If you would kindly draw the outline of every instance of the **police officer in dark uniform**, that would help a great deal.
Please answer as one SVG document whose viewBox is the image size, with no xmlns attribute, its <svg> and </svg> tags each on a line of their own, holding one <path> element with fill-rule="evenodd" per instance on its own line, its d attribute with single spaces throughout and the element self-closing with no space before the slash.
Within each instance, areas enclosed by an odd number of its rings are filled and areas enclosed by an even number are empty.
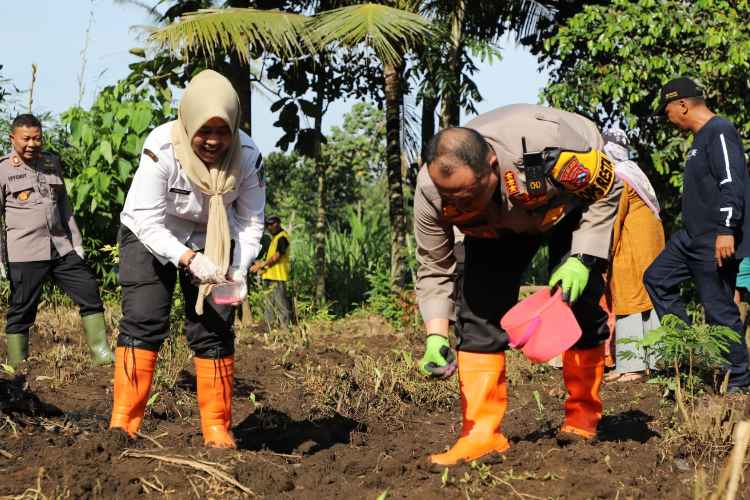
<svg viewBox="0 0 750 500">
<path fill-rule="evenodd" d="M 13 121 L 10 138 L 14 151 L 0 159 L 0 205 L 4 214 L 5 226 L 2 236 L 3 261 L 7 265 L 11 291 L 5 331 L 9 365 L 17 366 L 28 357 L 29 329 L 34 323 L 44 281 L 50 275 L 79 307 L 86 339 L 94 361 L 98 364 L 108 364 L 115 361 L 108 342 L 102 302 L 95 277 L 85 263 L 81 236 L 68 200 L 59 158 L 42 152 L 43 134 L 40 121 L 32 114 L 21 114 Z"/>
<path fill-rule="evenodd" d="M 693 277 L 709 324 L 726 326 L 740 334 L 742 341 L 730 343 L 730 349 L 726 356 L 729 369 L 728 393 L 745 392 L 750 386 L 750 373 L 748 369 L 748 353 L 744 337 L 744 328 L 738 308 L 733 299 L 736 277 L 740 260 L 750 255 L 750 206 L 747 202 L 750 188 L 750 183 L 741 139 L 734 125 L 726 119 L 716 115 L 706 106 L 702 91 L 694 81 L 684 77 L 672 80 L 662 88 L 659 113 L 680 129 L 693 133 L 693 143 L 688 153 L 683 178 L 682 214 L 685 227 L 673 235 L 664 250 L 645 273 L 644 281 L 658 315 L 672 314 L 689 323 L 689 318 L 679 292 L 679 284 Z"/>
</svg>

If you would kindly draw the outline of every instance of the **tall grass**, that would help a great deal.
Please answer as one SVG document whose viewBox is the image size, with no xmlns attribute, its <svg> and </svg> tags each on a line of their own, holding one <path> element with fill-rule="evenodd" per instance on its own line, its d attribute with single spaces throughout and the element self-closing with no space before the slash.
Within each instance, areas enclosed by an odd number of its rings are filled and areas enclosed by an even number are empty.
<svg viewBox="0 0 750 500">
<path fill-rule="evenodd" d="M 387 217 L 379 211 L 359 204 L 348 209 L 346 223 L 329 227 L 325 242 L 326 258 L 326 280 L 327 296 L 332 312 L 338 315 L 345 314 L 366 301 L 370 283 L 369 276 L 390 263 L 390 231 Z M 305 302 L 311 301 L 314 294 L 315 279 L 321 271 L 316 268 L 314 258 L 314 243 L 311 234 L 301 231 L 291 234 L 291 288 L 298 301 Z"/>
</svg>

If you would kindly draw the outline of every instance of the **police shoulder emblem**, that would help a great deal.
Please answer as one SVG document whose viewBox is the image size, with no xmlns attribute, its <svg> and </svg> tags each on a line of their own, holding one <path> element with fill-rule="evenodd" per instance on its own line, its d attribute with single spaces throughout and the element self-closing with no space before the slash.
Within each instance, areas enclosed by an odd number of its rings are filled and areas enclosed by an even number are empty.
<svg viewBox="0 0 750 500">
<path fill-rule="evenodd" d="M 18 199 L 21 201 L 26 201 L 29 199 L 31 192 L 30 190 L 25 190 L 27 191 L 21 191 L 18 195 Z"/>
<path fill-rule="evenodd" d="M 11 156 L 10 160 L 13 167 L 18 167 L 22 165 L 23 163 L 21 159 L 16 155 L 15 154 Z"/>
<path fill-rule="evenodd" d="M 591 173 L 579 160 L 574 154 L 560 170 L 557 179 L 559 182 L 575 190 L 586 186 L 589 182 L 591 177 Z"/>
</svg>

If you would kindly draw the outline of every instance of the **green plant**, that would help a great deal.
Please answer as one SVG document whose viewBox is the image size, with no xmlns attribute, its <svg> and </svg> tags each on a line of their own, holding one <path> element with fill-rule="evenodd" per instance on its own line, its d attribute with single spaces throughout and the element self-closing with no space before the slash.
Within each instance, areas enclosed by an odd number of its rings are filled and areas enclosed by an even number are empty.
<svg viewBox="0 0 750 500">
<path fill-rule="evenodd" d="M 143 84 L 143 74 L 131 74 L 128 78 L 103 89 L 89 110 L 74 106 L 60 116 L 63 136 L 56 146 L 66 169 L 67 187 L 84 239 L 89 264 L 100 278 L 106 289 L 115 289 L 117 278 L 109 249 L 116 241 L 119 217 L 131 179 L 138 165 L 144 141 L 152 128 L 173 118 L 172 93 L 168 87 L 153 87 Z"/>
<path fill-rule="evenodd" d="M 535 402 L 537 406 L 537 413 L 538 411 L 537 419 L 541 420 L 542 419 L 544 418 L 544 412 L 545 408 L 541 400 L 541 398 L 539 392 L 540 391 L 534 390 L 532 394 Z"/>
<path fill-rule="evenodd" d="M 729 343 L 739 341 L 741 336 L 729 328 L 721 326 L 704 324 L 695 324 L 689 325 L 674 315 L 666 315 L 661 320 L 661 326 L 647 333 L 642 339 L 626 338 L 618 341 L 627 344 L 632 344 L 637 348 L 652 352 L 660 362 L 674 376 L 659 376 L 652 378 L 649 382 L 665 386 L 666 391 L 677 393 L 684 387 L 690 397 L 703 389 L 703 382 L 719 367 L 725 362 L 725 355 L 729 350 Z M 636 355 L 632 352 L 625 352 L 624 357 L 629 360 Z"/>
<path fill-rule="evenodd" d="M 544 45 L 541 56 L 551 68 L 550 81 L 542 97 L 552 105 L 590 117 L 602 125 L 618 123 L 632 130 L 631 143 L 638 152 L 638 161 L 653 184 L 661 203 L 664 222 L 669 233 L 679 211 L 683 164 L 691 139 L 653 117 L 652 111 L 656 108 L 660 86 L 676 76 L 688 76 L 698 79 L 705 88 L 707 101 L 712 109 L 737 124 L 743 137 L 750 133 L 750 95 L 736 90 L 746 86 L 750 72 L 750 26 L 747 22 L 750 12 L 750 3 L 721 0 L 684 1 L 680 0 L 615 0 L 606 2 L 580 2 L 584 8 L 560 27 Z"/>
</svg>

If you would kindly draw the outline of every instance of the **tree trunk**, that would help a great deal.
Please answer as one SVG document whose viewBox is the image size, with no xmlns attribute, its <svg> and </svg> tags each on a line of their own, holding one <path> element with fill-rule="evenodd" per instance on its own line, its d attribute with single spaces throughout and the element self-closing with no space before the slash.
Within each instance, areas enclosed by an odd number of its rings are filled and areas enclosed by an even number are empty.
<svg viewBox="0 0 750 500">
<path fill-rule="evenodd" d="M 438 105 L 438 98 L 431 92 L 429 91 L 425 93 L 422 99 L 421 133 L 421 144 L 420 161 L 425 161 L 421 157 L 428 143 L 435 134 L 435 112 Z"/>
<path fill-rule="evenodd" d="M 318 183 L 318 196 L 317 217 L 314 236 L 315 248 L 315 264 L 318 271 L 315 288 L 315 302 L 319 307 L 326 303 L 326 255 L 325 251 L 327 192 L 326 173 L 327 169 L 321 154 L 322 138 L 322 121 L 326 75 L 325 70 L 326 58 L 321 54 L 314 84 L 316 115 L 314 119 L 315 136 L 312 151 Z"/>
<path fill-rule="evenodd" d="M 401 104 L 403 64 L 396 67 L 386 64 L 384 68 L 384 89 L 386 108 L 387 160 L 387 171 L 389 198 L 389 213 L 391 229 L 391 278 L 395 287 L 402 288 L 405 284 L 405 265 L 406 227 L 404 204 L 401 145 Z"/>
<path fill-rule="evenodd" d="M 240 126 L 242 130 L 251 135 L 251 94 L 252 90 L 249 66 L 243 64 L 238 55 L 233 51 L 230 52 L 228 77 L 233 85 L 240 99 L 241 119 Z"/>
<path fill-rule="evenodd" d="M 460 94 L 462 69 L 461 56 L 463 49 L 463 27 L 466 8 L 466 0 L 456 0 L 454 9 L 451 14 L 451 34 L 450 36 L 451 48 L 448 55 L 448 65 L 450 70 L 451 78 L 447 83 L 443 91 L 443 98 L 441 116 L 441 128 L 460 125 Z"/>
</svg>

